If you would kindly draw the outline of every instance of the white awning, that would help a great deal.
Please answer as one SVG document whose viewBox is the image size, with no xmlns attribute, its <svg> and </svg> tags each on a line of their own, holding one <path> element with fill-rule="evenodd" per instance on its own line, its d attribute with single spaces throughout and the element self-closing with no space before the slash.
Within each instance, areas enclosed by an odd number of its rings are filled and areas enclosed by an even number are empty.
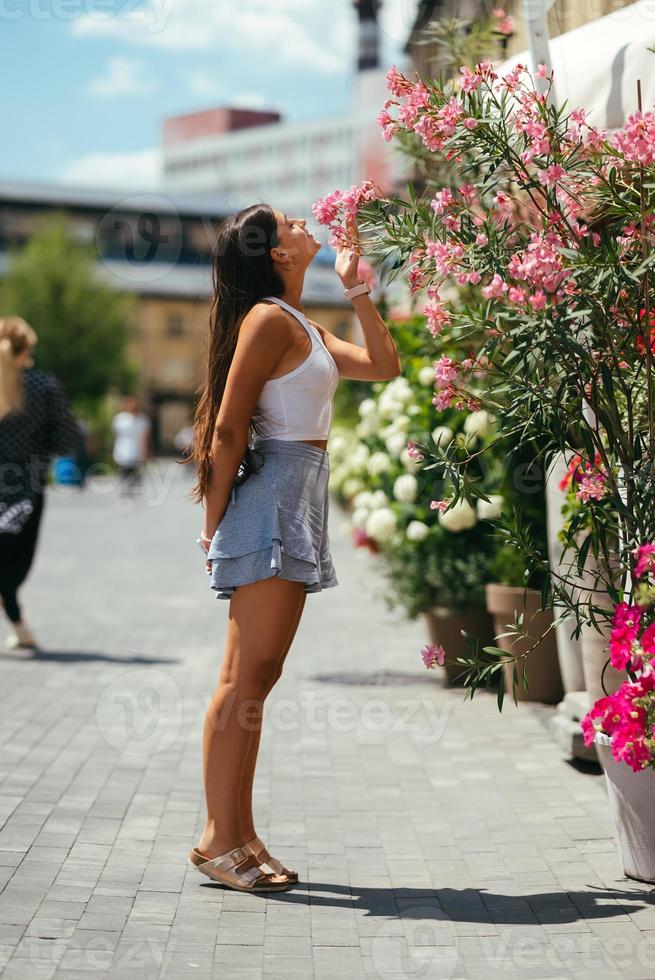
<svg viewBox="0 0 655 980">
<path fill-rule="evenodd" d="M 647 50 L 655 45 L 655 0 L 642 0 L 550 40 L 550 68 L 555 69 L 555 103 L 560 105 L 567 99 L 569 109 L 580 107 L 588 110 L 590 123 L 601 128 L 618 129 L 637 108 L 637 79 L 641 79 L 644 111 L 655 108 L 655 54 Z M 530 56 L 527 49 L 502 63 L 494 70 L 501 76 L 520 62 L 530 67 Z"/>
</svg>

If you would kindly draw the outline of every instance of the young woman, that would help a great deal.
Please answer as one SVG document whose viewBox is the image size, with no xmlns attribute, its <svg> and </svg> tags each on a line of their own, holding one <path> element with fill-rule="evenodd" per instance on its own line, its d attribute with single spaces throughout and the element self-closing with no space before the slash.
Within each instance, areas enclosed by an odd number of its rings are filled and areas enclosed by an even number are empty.
<svg viewBox="0 0 655 980">
<path fill-rule="evenodd" d="M 10 649 L 36 646 L 34 635 L 22 616 L 17 592 L 29 572 L 35 552 L 43 509 L 45 487 L 52 455 L 72 453 L 76 450 L 80 433 L 78 425 L 71 413 L 59 382 L 53 375 L 32 367 L 31 351 L 37 341 L 37 333 L 23 320 L 16 316 L 0 319 L 0 595 L 5 612 L 13 627 L 5 645 Z"/>
<path fill-rule="evenodd" d="M 335 267 L 361 324 L 366 344 L 362 347 L 339 339 L 306 317 L 300 304 L 305 274 L 321 245 L 306 229 L 306 222 L 260 204 L 245 209 L 219 226 L 214 269 L 215 296 L 212 309 L 207 378 L 196 413 L 193 458 L 199 470 L 192 497 L 204 503 L 205 519 L 200 541 L 207 555 L 206 568 L 217 597 L 230 600 L 226 646 L 218 685 L 206 715 L 204 733 L 204 775 L 207 816 L 198 845 L 190 852 L 190 862 L 203 873 L 229 887 L 250 892 L 286 889 L 299 876 L 270 855 L 255 831 L 252 807 L 252 791 L 265 700 L 279 677 L 302 615 L 306 594 L 338 585 L 331 558 L 327 528 L 329 459 L 326 448 L 332 417 L 332 399 L 339 377 L 371 381 L 391 379 L 400 373 L 400 361 L 394 342 L 358 276 L 359 249 L 338 248 Z M 357 242 L 357 224 L 351 219 L 349 229 L 352 240 Z"/>
</svg>

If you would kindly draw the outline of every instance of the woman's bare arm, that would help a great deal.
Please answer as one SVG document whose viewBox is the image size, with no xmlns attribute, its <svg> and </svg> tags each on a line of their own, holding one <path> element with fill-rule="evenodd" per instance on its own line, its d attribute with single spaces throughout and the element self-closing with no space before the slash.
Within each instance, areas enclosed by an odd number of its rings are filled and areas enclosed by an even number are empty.
<svg viewBox="0 0 655 980">
<path fill-rule="evenodd" d="M 319 331 L 327 348 L 335 360 L 340 376 L 348 379 L 369 381 L 388 380 L 399 375 L 403 371 L 397 349 L 387 327 L 367 293 L 356 297 L 352 301 L 364 334 L 365 347 L 342 340 L 318 324 L 314 324 Z"/>
<path fill-rule="evenodd" d="M 248 311 L 240 327 L 237 343 L 215 427 L 211 455 L 212 463 L 211 476 L 205 499 L 205 520 L 202 535 L 211 539 L 226 510 L 237 471 L 247 446 L 249 425 L 263 387 L 292 342 L 286 315 L 277 307 L 261 306 Z"/>
</svg>

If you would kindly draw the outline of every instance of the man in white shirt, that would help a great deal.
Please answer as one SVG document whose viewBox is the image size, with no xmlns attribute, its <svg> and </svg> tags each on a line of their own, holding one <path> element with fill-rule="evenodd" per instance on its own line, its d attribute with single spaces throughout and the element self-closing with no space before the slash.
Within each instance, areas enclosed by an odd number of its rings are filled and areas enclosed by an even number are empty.
<svg viewBox="0 0 655 980">
<path fill-rule="evenodd" d="M 123 398 L 123 409 L 112 419 L 112 429 L 115 436 L 113 451 L 113 459 L 118 467 L 122 490 L 129 491 L 137 488 L 141 478 L 143 464 L 150 456 L 151 421 L 146 413 L 140 411 L 138 399 L 130 395 Z"/>
</svg>

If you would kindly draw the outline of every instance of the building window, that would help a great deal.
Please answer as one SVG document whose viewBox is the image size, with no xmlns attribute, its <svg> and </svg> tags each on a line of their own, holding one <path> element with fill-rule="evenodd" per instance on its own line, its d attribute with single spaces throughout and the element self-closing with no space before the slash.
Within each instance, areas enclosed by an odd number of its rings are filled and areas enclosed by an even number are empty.
<svg viewBox="0 0 655 980">
<path fill-rule="evenodd" d="M 184 320 L 182 315 L 178 313 L 172 313 L 174 314 L 169 314 L 167 318 L 166 329 L 167 336 L 172 337 L 178 337 L 184 335 Z"/>
</svg>

